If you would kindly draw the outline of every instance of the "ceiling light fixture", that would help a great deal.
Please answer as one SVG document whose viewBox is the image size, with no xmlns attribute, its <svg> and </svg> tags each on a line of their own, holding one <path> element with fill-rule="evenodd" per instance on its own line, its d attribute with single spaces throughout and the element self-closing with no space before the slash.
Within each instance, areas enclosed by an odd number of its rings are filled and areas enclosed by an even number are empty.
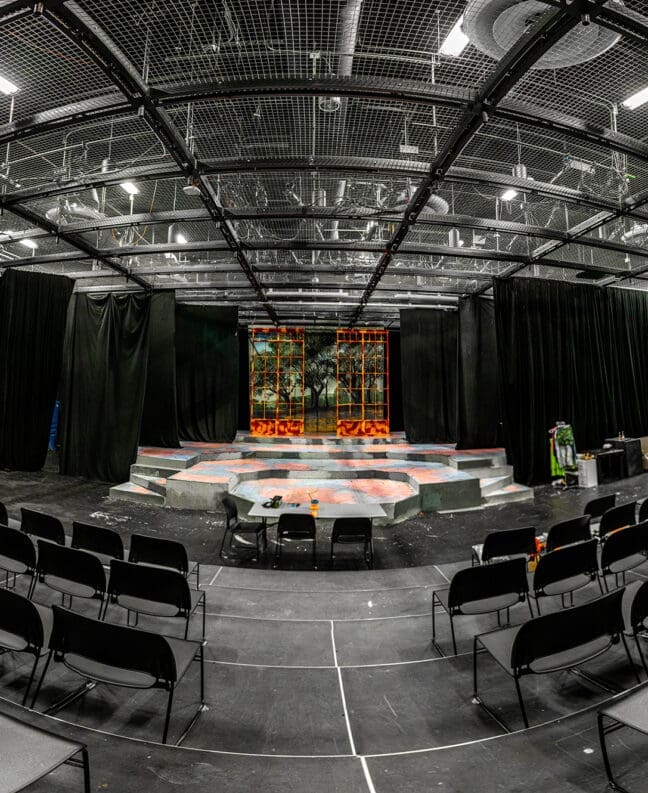
<svg viewBox="0 0 648 793">
<path fill-rule="evenodd" d="M 648 102 L 648 86 L 639 91 L 622 101 L 622 105 L 628 109 L 633 110 Z"/>
<path fill-rule="evenodd" d="M 459 57 L 469 42 L 469 37 L 464 34 L 462 27 L 464 17 L 462 14 L 457 21 L 442 44 L 439 50 L 439 54 L 446 55 L 453 57 Z"/>
<path fill-rule="evenodd" d="M 120 186 L 124 191 L 130 195 L 134 195 L 139 194 L 140 190 L 135 184 L 129 181 L 121 182 Z"/>
<path fill-rule="evenodd" d="M 507 201 L 507 202 L 512 200 L 518 195 L 518 191 L 515 190 L 511 188 L 511 189 L 506 190 L 501 196 L 502 201 Z"/>
<path fill-rule="evenodd" d="M 6 95 L 11 95 L 16 93 L 20 90 L 15 84 L 0 75 L 0 92 Z"/>
<path fill-rule="evenodd" d="M 176 233 L 176 242 L 180 244 L 185 244 L 187 243 L 187 239 L 182 233 L 178 233 L 177 235 Z"/>
<path fill-rule="evenodd" d="M 25 239 L 19 241 L 19 244 L 31 249 L 34 250 L 38 248 L 38 244 L 33 240 L 29 238 L 25 238 Z"/>
</svg>

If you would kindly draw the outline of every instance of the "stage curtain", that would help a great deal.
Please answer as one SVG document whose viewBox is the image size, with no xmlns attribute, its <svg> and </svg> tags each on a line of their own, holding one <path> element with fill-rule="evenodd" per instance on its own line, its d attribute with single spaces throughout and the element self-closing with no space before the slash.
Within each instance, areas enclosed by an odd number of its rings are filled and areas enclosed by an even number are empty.
<svg viewBox="0 0 648 793">
<path fill-rule="evenodd" d="M 173 448 L 179 447 L 176 393 L 175 313 L 176 309 L 175 293 L 171 291 L 153 293 L 151 298 L 147 376 L 140 434 L 140 445 Z"/>
<path fill-rule="evenodd" d="M 79 294 L 74 296 L 69 314 L 66 339 L 61 422 L 61 444 L 60 469 L 62 473 L 110 482 L 123 482 L 129 478 L 129 467 L 136 457 L 146 382 L 150 294 L 114 294 L 95 296 Z"/>
<path fill-rule="evenodd" d="M 234 307 L 212 306 L 197 306 L 178 304 L 176 314 L 176 356 L 178 417 L 180 437 L 184 440 L 211 442 L 231 442 L 234 438 L 238 425 L 239 387 L 239 353 L 237 331 L 238 308 Z"/>
<path fill-rule="evenodd" d="M 404 430 L 403 415 L 402 376 L 400 332 L 396 331 L 389 331 L 389 385 L 390 389 L 389 393 L 390 403 L 390 432 L 400 432 Z"/>
<path fill-rule="evenodd" d="M 405 431 L 409 441 L 415 443 L 443 442 L 454 441 L 456 437 L 457 393 L 457 313 L 431 309 L 405 309 L 400 312 L 401 330 L 401 343 L 403 418 Z"/>
<path fill-rule="evenodd" d="M 495 307 L 505 440 L 517 481 L 528 484 L 539 484 L 550 480 L 548 431 L 558 419 L 573 424 L 577 450 L 600 448 L 604 440 L 622 429 L 628 437 L 648 434 L 648 412 L 646 404 L 646 389 L 648 385 L 648 360 L 643 345 L 648 335 L 648 296 L 642 293 L 519 278 L 495 283 Z"/>
<path fill-rule="evenodd" d="M 458 318 L 458 372 L 457 449 L 493 448 L 502 442 L 501 435 L 500 401 L 498 385 L 497 348 L 494 304 L 492 300 L 478 297 L 471 297 L 460 300 Z"/>
<path fill-rule="evenodd" d="M 238 429 L 249 431 L 250 427 L 250 402 L 249 353 L 249 336 L 247 328 L 239 327 L 238 332 L 239 360 L 239 396 L 238 419 Z"/>
<path fill-rule="evenodd" d="M 74 283 L 66 277 L 39 273 L 30 273 L 8 269 L 0 280 L 0 467 L 28 471 L 40 470 L 46 459 L 51 420 L 59 383 L 67 309 Z"/>
</svg>

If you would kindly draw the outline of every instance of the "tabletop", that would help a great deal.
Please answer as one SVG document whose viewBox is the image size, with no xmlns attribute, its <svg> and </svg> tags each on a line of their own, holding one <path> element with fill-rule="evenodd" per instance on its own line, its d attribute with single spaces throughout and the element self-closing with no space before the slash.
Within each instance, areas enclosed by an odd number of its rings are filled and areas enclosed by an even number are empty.
<svg viewBox="0 0 648 793">
<path fill-rule="evenodd" d="M 332 503 L 320 502 L 316 517 L 323 519 L 332 519 L 346 517 L 367 517 L 371 518 L 386 517 L 386 512 L 380 504 L 370 502 L 356 503 Z M 288 502 L 283 502 L 278 508 L 266 507 L 258 501 L 251 508 L 248 513 L 249 517 L 257 517 L 268 518 L 277 517 L 282 514 L 311 514 L 310 505 L 307 501 L 296 505 Z"/>
</svg>

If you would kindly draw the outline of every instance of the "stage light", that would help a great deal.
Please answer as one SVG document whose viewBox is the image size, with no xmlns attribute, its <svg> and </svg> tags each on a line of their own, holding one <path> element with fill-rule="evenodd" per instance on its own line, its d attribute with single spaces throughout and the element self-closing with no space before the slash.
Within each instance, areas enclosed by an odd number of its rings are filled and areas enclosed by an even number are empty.
<svg viewBox="0 0 648 793">
<path fill-rule="evenodd" d="M 622 101 L 622 105 L 628 109 L 633 110 L 648 102 L 648 86 L 639 91 Z"/>
<path fill-rule="evenodd" d="M 11 95 L 17 93 L 20 89 L 14 84 L 5 78 L 0 75 L 0 92 L 6 95 Z"/>
<path fill-rule="evenodd" d="M 120 186 L 124 191 L 130 195 L 135 195 L 140 193 L 139 188 L 132 182 L 127 181 L 120 183 Z"/>
<path fill-rule="evenodd" d="M 457 57 L 461 54 L 469 42 L 469 38 L 462 32 L 462 26 L 464 18 L 462 14 L 459 18 L 442 44 L 439 50 L 439 54 Z"/>
<path fill-rule="evenodd" d="M 507 190 L 501 195 L 501 199 L 504 201 L 510 201 L 514 199 L 518 194 L 518 192 L 512 188 Z"/>
<path fill-rule="evenodd" d="M 187 239 L 182 233 L 178 233 L 177 235 L 176 233 L 176 242 L 180 244 L 185 244 L 187 243 Z"/>
<path fill-rule="evenodd" d="M 38 248 L 38 244 L 33 240 L 29 238 L 26 238 L 19 241 L 19 244 L 31 249 L 34 250 Z"/>
</svg>

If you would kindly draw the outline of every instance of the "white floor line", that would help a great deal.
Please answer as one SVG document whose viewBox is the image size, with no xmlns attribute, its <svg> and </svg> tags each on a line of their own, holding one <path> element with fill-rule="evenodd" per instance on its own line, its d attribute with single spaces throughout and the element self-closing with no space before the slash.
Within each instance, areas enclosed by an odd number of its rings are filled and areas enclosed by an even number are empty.
<svg viewBox="0 0 648 793">
<path fill-rule="evenodd" d="M 444 572 L 440 569 L 438 565 L 434 565 L 434 567 L 437 571 L 448 584 L 450 583 L 450 580 Z"/>
<path fill-rule="evenodd" d="M 365 757 L 361 755 L 360 759 L 361 765 L 363 770 L 369 793 L 376 793 L 376 792 Z"/>
<path fill-rule="evenodd" d="M 341 668 L 339 666 L 337 660 L 337 653 L 334 632 L 334 623 L 331 619 L 330 624 L 330 631 L 333 655 L 335 662 L 338 676 L 340 691 L 347 731 L 352 754 L 356 756 L 356 750 L 351 727 L 346 700 Z"/>
<path fill-rule="evenodd" d="M 212 586 L 217 578 L 221 572 L 223 568 L 223 566 L 219 567 L 211 580 L 208 586 Z"/>
<path fill-rule="evenodd" d="M 264 617 L 252 615 L 247 615 L 207 612 L 206 616 L 210 617 L 234 619 L 290 623 L 297 622 L 317 623 L 342 622 L 371 622 L 383 620 L 400 619 L 405 619 L 417 617 L 431 617 L 431 611 L 417 614 L 396 615 L 380 617 L 373 617 L 333 618 L 296 618 L 274 617 Z"/>
</svg>

